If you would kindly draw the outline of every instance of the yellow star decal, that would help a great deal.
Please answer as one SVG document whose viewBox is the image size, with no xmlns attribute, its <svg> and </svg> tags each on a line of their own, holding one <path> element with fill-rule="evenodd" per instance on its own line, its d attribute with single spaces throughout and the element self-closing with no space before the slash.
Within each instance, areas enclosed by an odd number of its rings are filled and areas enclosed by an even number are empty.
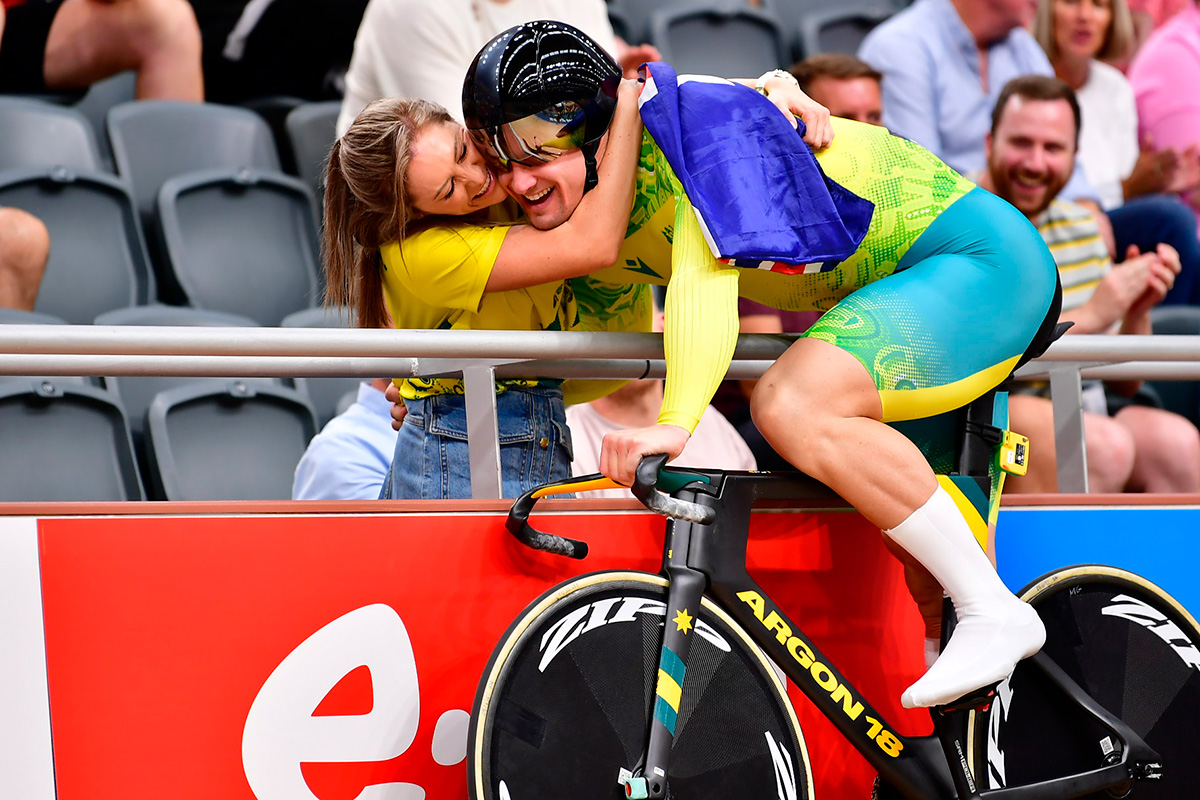
<svg viewBox="0 0 1200 800">
<path fill-rule="evenodd" d="M 677 626 L 677 629 L 685 634 L 689 632 L 692 627 L 692 621 L 693 617 L 689 615 L 686 609 L 677 611 L 674 621 Z"/>
</svg>

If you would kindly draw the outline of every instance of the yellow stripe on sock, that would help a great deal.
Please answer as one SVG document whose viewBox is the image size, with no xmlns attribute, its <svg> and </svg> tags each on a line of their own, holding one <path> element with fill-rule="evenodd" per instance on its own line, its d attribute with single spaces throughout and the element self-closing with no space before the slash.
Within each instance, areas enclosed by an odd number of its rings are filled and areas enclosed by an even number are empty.
<svg viewBox="0 0 1200 800">
<path fill-rule="evenodd" d="M 937 477 L 940 486 L 947 492 L 966 521 L 973 535 L 981 547 L 986 553 L 988 542 L 988 524 L 980 515 L 973 504 L 969 501 L 949 476 L 939 475 Z"/>
</svg>

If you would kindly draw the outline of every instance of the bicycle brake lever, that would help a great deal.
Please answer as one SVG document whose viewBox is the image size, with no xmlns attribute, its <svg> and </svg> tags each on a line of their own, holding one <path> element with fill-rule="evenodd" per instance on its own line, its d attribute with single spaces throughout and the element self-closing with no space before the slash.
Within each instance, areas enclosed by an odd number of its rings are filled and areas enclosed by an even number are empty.
<svg viewBox="0 0 1200 800">
<path fill-rule="evenodd" d="M 711 524 L 715 519 L 715 510 L 709 507 L 671 497 L 657 490 L 659 472 L 666 463 L 667 454 L 654 454 L 643 456 L 635 473 L 635 480 L 631 490 L 635 497 L 648 508 L 662 515 L 681 520 L 701 524 Z"/>
</svg>

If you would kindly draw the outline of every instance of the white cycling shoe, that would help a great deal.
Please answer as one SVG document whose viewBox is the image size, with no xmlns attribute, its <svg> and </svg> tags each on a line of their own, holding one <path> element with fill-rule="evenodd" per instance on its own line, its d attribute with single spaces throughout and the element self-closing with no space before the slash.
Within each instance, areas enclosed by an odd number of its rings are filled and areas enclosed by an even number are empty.
<svg viewBox="0 0 1200 800">
<path fill-rule="evenodd" d="M 947 646 L 924 676 L 902 694 L 902 705 L 911 708 L 946 704 L 971 691 L 1009 677 L 1018 661 L 1037 652 L 1045 641 L 1045 630 L 1035 610 L 1014 596 L 1003 584 L 952 498 L 940 485 L 928 501 L 900 524 L 884 532 L 928 569 L 944 588 L 955 606 L 958 623 Z"/>
<path fill-rule="evenodd" d="M 1019 661 L 1038 652 L 1045 642 L 1045 629 L 1035 610 L 1029 605 L 1010 595 L 998 614 L 962 616 L 945 648 L 928 671 L 902 694 L 901 701 L 905 708 L 929 707 L 947 704 L 974 690 L 1005 679 L 1010 676 Z"/>
</svg>

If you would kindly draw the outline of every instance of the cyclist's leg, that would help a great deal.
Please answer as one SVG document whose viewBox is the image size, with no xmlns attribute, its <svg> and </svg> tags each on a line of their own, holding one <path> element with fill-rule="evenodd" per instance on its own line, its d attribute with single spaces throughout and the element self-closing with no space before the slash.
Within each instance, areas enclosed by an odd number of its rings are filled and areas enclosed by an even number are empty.
<svg viewBox="0 0 1200 800">
<path fill-rule="evenodd" d="M 1016 601 L 1000 581 L 950 492 L 941 487 L 917 447 L 883 423 L 940 413 L 961 406 L 998 384 L 1011 370 L 1048 314 L 1056 283 L 1054 264 L 1034 228 L 1017 215 L 1005 229 L 1002 208 L 991 209 L 987 200 L 976 198 L 967 210 L 977 212 L 982 202 L 991 224 L 1003 229 L 1004 243 L 971 255 L 935 254 L 917 259 L 903 271 L 854 292 L 828 313 L 770 369 L 758 386 L 752 406 L 757 424 L 778 452 L 797 466 L 833 488 L 933 573 L 954 601 L 960 622 L 945 652 L 926 676 L 904 694 L 905 706 L 946 703 L 971 690 L 1006 677 L 1018 660 L 1039 649 L 1044 633 L 1034 613 Z"/>
</svg>

